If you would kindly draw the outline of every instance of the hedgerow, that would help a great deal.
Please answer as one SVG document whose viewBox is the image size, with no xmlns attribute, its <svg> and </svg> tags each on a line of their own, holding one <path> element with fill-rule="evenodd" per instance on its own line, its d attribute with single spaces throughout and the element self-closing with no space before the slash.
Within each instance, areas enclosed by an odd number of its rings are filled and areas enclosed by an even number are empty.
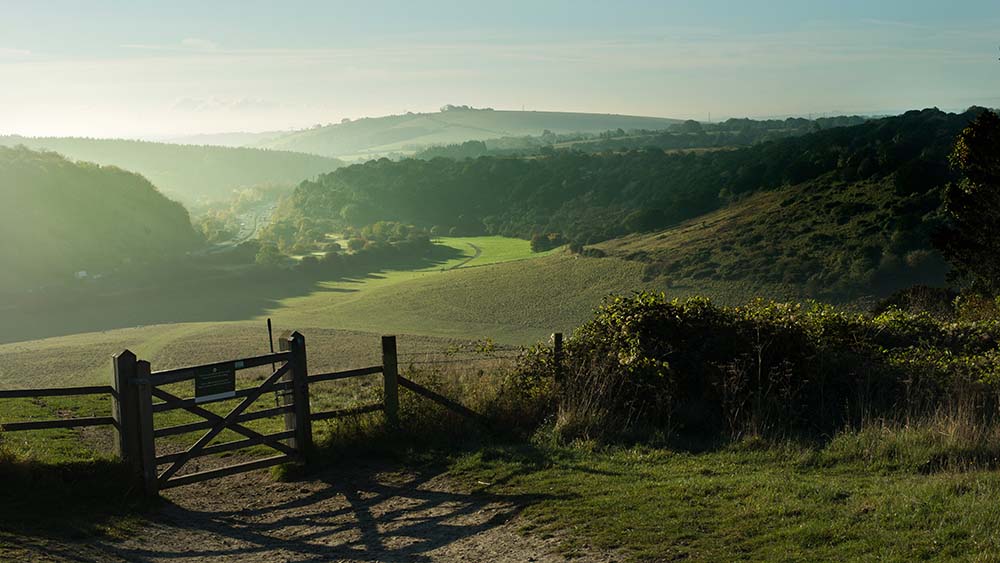
<svg viewBox="0 0 1000 563">
<path fill-rule="evenodd" d="M 609 298 L 589 321 L 568 340 L 561 369 L 548 359 L 552 352 L 542 347 L 526 357 L 517 375 L 526 386 L 559 376 L 552 404 L 558 418 L 557 429 L 568 437 L 598 438 L 650 431 L 697 434 L 780 432 L 826 434 L 871 419 L 898 419 L 946 408 L 975 409 L 977 416 L 992 417 L 1000 396 L 1000 321 L 941 322 L 926 314 L 911 314 L 892 308 L 878 315 L 845 312 L 822 304 L 794 304 L 757 301 L 741 307 L 720 307 L 703 298 L 670 301 L 662 294 L 640 293 Z"/>
</svg>

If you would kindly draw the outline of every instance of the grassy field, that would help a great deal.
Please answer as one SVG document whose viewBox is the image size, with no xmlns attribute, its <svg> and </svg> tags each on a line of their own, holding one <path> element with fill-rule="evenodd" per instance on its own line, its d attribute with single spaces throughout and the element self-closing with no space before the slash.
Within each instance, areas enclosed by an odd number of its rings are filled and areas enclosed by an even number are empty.
<svg viewBox="0 0 1000 563">
<path fill-rule="evenodd" d="M 386 271 L 355 279 L 300 285 L 282 294 L 277 284 L 227 285 L 204 292 L 194 285 L 159 295 L 152 291 L 131 295 L 102 307 L 80 303 L 77 309 L 68 308 L 66 330 L 77 330 L 78 334 L 0 344 L 0 388 L 103 383 L 108 379 L 111 355 L 127 347 L 160 369 L 268 351 L 265 318 L 272 318 L 277 331 L 300 330 L 308 337 L 311 367 L 340 369 L 377 357 L 377 335 L 401 334 L 400 348 L 439 349 L 457 340 L 488 338 L 507 344 L 531 344 L 556 331 L 569 332 L 586 319 L 607 293 L 627 293 L 641 288 L 660 289 L 678 297 L 704 293 L 723 302 L 739 302 L 759 294 L 738 283 L 706 281 L 697 285 L 674 284 L 669 287 L 645 282 L 640 263 L 613 258 L 585 258 L 560 250 L 532 255 L 526 241 L 499 237 L 443 238 L 442 243 L 463 251 L 463 255 L 422 270 Z M 4 336 L 13 341 L 32 323 L 45 325 L 45 317 L 20 318 L 12 312 Z M 470 243 L 482 249 L 478 258 Z M 87 325 L 106 330 L 87 331 Z"/>
<path fill-rule="evenodd" d="M 461 343 L 486 337 L 508 345 L 532 344 L 559 330 L 568 333 L 587 318 L 605 295 L 648 287 L 639 263 L 613 258 L 585 258 L 560 250 L 539 255 L 531 253 L 526 241 L 496 237 L 446 238 L 439 241 L 463 252 L 449 261 L 418 270 L 381 272 L 363 278 L 319 283 L 309 288 L 297 287 L 290 297 L 261 293 L 272 287 L 266 281 L 259 285 L 233 287 L 229 292 L 234 300 L 259 299 L 244 310 L 223 308 L 226 288 L 204 293 L 191 286 L 159 296 L 153 292 L 113 301 L 121 310 L 93 307 L 72 319 L 81 327 L 89 321 L 113 324 L 116 319 L 145 325 L 0 344 L 0 388 L 15 388 L 103 384 L 111 381 L 111 356 L 127 348 L 152 363 L 154 371 L 266 353 L 268 348 L 265 320 L 272 317 L 276 333 L 298 329 L 306 335 L 310 369 L 314 373 L 379 364 L 379 335 L 398 334 L 401 362 L 440 352 Z M 109 448 L 108 432 L 100 430 L 82 432 L 55 430 L 7 436 L 18 452 L 32 454 L 41 459 L 78 459 Z M 107 415 L 110 407 L 107 398 L 84 401 L 57 399 L 38 401 L 5 401 L 0 410 L 0 421 L 74 415 Z M 320 402 L 332 408 L 367 401 L 379 390 L 373 377 L 322 390 Z M 706 292 L 724 301 L 745 299 L 749 295 L 735 283 L 668 287 L 677 296 Z M 144 313 L 161 322 L 172 309 L 178 322 L 151 323 Z M 240 385 L 251 385 L 261 374 L 248 372 Z M 191 317 L 200 322 L 182 322 Z"/>
<path fill-rule="evenodd" d="M 638 447 L 598 451 L 576 448 L 496 447 L 480 451 L 458 460 L 451 471 L 474 489 L 496 494 L 529 495 L 539 500 L 524 511 L 523 528 L 527 533 L 562 537 L 566 553 L 618 550 L 630 561 L 1000 561 L 1000 510 L 993 500 L 1000 491 L 1000 475 L 986 468 L 948 471 L 927 475 L 916 466 L 842 455 L 865 440 L 847 434 L 825 446 L 740 444 L 700 453 Z"/>
<path fill-rule="evenodd" d="M 904 561 L 921 560 L 996 561 L 1000 540 L 1000 512 L 993 500 L 1000 492 L 1000 479 L 980 451 L 947 444 L 947 429 L 928 433 L 944 447 L 921 447 L 927 437 L 899 428 L 891 432 L 846 433 L 822 444 L 743 442 L 697 448 L 652 446 L 598 448 L 588 443 L 557 446 L 541 436 L 531 444 L 485 441 L 464 452 L 449 448 L 441 454 L 421 454 L 449 467 L 450 476 L 467 488 L 529 501 L 519 522 L 527 534 L 559 537 L 566 554 L 618 550 L 626 560 Z M 277 332 L 295 328 L 305 333 L 311 373 L 379 364 L 379 334 L 398 334 L 403 373 L 438 369 L 422 362 L 451 358 L 442 352 L 475 338 L 490 337 L 507 344 L 532 343 L 559 329 L 566 333 L 583 321 L 606 294 L 643 288 L 662 289 L 675 296 L 707 294 L 722 302 L 738 303 L 757 295 L 757 289 L 737 283 L 705 280 L 658 285 L 644 280 L 642 263 L 617 257 L 585 258 L 559 250 L 540 256 L 531 254 L 525 241 L 475 237 L 441 239 L 441 243 L 462 251 L 462 255 L 420 270 L 383 272 L 360 279 L 324 282 L 286 297 L 275 296 L 236 320 L 167 323 L 0 344 L 0 388 L 108 383 L 111 375 L 110 356 L 127 347 L 162 369 L 259 354 L 268 351 L 264 318 L 273 317 Z M 0 453 L 40 462 L 96 475 L 109 471 L 110 430 L 40 431 L 0 436 Z M 108 414 L 107 399 L 5 400 L 0 407 L 0 421 Z M 378 375 L 317 386 L 313 391 L 314 411 L 378 401 L 381 385 Z M 96 531 L 74 523 L 83 534 L 118 534 L 141 519 L 142 510 L 123 500 L 108 508 L 102 498 L 72 501 L 104 515 Z M 443 376 L 482 381 L 504 364 L 470 362 Z M 191 445 L 193 434 L 157 441 L 161 454 Z M 195 420 L 172 411 L 156 415 L 157 428 Z M 320 443 L 346 428 L 322 421 L 314 429 Z M 267 368 L 240 372 L 239 387 L 256 385 Z M 282 425 L 280 419 L 250 422 L 257 431 L 274 432 Z M 380 429 L 380 414 L 358 422 L 357 428 Z M 66 522 L 47 512 L 49 530 L 65 530 Z M 0 510 L 0 519 L 24 510 L 15 494 L 12 509 Z M 190 383 L 174 387 L 176 394 L 191 396 Z M 971 452 L 981 462 L 962 464 L 961 456 Z M 210 409 L 222 413 L 233 403 L 215 403 Z M 94 476 L 95 491 L 110 485 Z M 930 464 L 955 455 L 957 463 Z M 237 438 L 226 431 L 215 442 Z M 270 406 L 264 399 L 253 410 Z"/>
<path fill-rule="evenodd" d="M 528 342 L 542 332 L 527 333 L 522 326 L 501 330 L 491 321 L 476 321 L 477 310 L 462 311 L 465 322 L 459 327 L 449 327 L 449 312 L 425 317 L 426 308 L 405 305 L 414 285 L 424 291 L 436 281 L 449 288 L 451 280 L 492 265 L 508 263 L 512 266 L 544 256 L 531 253 L 528 241 L 498 237 L 442 238 L 438 242 L 461 252 L 453 260 L 420 270 L 384 272 L 355 280 L 321 283 L 309 292 L 297 290 L 302 296 L 264 302 L 258 310 L 248 309 L 247 319 L 154 324 L 0 344 L 0 389 L 11 388 L 105 384 L 111 380 L 111 356 L 127 348 L 152 363 L 154 371 L 266 353 L 269 349 L 264 319 L 273 316 L 276 335 L 286 330 L 300 330 L 306 335 L 310 369 L 313 373 L 380 364 L 380 334 L 398 334 L 400 359 L 404 370 L 410 360 L 424 361 L 466 341 L 482 337 L 499 337 L 507 341 Z M 50 461 L 101 459 L 110 449 L 110 431 L 105 429 L 53 430 L 5 435 L 5 444 L 17 454 Z M 106 397 L 3 401 L 0 422 L 66 416 L 106 416 L 110 411 L 110 401 Z M 168 314 L 170 304 L 183 320 L 184 311 L 197 311 L 203 302 L 203 311 L 211 311 L 216 294 L 182 290 L 165 294 L 160 304 L 155 294 L 142 295 L 140 308 L 132 298 L 121 304 L 120 319 L 135 322 L 149 322 L 142 314 Z M 316 393 L 316 409 L 336 408 L 374 401 L 381 387 L 376 376 L 323 385 Z M 117 312 L 107 309 L 83 312 L 74 322 L 84 325 L 89 317 L 106 321 Z M 191 418 L 176 413 L 156 416 L 159 427 L 186 422 Z M 240 372 L 240 386 L 254 385 L 263 375 L 262 370 Z M 267 285 L 233 288 L 236 296 L 269 289 Z M 276 421 L 261 421 L 258 430 L 275 430 Z M 220 318 L 240 317 L 239 311 L 226 311 Z M 176 392 L 189 397 L 191 389 L 179 388 Z M 464 282 L 457 287 L 476 293 Z M 223 434 L 220 441 L 234 438 Z"/>
</svg>

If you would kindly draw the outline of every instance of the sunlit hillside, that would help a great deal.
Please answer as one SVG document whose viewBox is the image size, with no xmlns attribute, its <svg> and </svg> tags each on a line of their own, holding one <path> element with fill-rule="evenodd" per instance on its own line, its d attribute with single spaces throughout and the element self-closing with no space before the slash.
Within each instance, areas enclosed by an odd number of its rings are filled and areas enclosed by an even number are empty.
<svg viewBox="0 0 1000 563">
<path fill-rule="evenodd" d="M 415 113 L 373 118 L 364 118 L 293 133 L 259 143 L 262 147 L 331 156 L 355 156 L 402 151 L 411 152 L 418 147 L 435 144 L 445 144 L 520 135 L 538 135 L 547 130 L 557 133 L 580 132 L 598 132 L 616 129 L 664 129 L 680 121 L 674 119 L 620 115 L 533 111 L 519 111 L 455 108 L 435 113 Z"/>
<path fill-rule="evenodd" d="M 32 149 L 54 151 L 70 159 L 115 166 L 141 174 L 169 196 L 189 205 L 231 199 L 234 190 L 254 186 L 278 185 L 293 186 L 299 182 L 336 169 L 344 163 L 335 159 L 283 151 L 172 144 L 116 139 L 66 138 L 0 136 L 0 146 L 12 146 L 23 145 Z"/>
<path fill-rule="evenodd" d="M 168 199 L 143 177 L 117 168 L 85 163 L 73 163 L 56 154 L 0 147 L 0 198 L 7 204 L 0 206 L 0 216 L 5 242 L 0 248 L 0 260 L 5 265 L 0 271 L 0 289 L 27 289 L 50 285 L 61 285 L 77 276 L 81 283 L 94 276 L 105 276 L 120 267 L 158 261 L 171 256 L 180 256 L 199 245 L 200 239 L 192 228 L 187 211 L 178 203 Z"/>
</svg>

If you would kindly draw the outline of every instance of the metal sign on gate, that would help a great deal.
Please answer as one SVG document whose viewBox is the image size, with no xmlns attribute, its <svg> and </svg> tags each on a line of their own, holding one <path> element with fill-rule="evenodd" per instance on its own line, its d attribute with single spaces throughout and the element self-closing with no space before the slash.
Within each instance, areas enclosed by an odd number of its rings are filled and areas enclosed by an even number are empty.
<svg viewBox="0 0 1000 563">
<path fill-rule="evenodd" d="M 242 367 L 243 362 L 236 362 L 228 365 L 213 365 L 197 370 L 194 375 L 195 397 L 195 403 L 198 404 L 227 399 L 235 397 L 236 393 L 236 370 Z"/>
</svg>

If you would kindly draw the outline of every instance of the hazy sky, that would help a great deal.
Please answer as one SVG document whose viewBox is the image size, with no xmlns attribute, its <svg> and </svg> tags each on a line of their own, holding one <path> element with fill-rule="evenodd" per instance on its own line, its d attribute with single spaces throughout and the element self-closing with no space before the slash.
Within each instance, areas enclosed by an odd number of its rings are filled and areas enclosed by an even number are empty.
<svg viewBox="0 0 1000 563">
<path fill-rule="evenodd" d="M 962 108 L 975 104 L 1000 106 L 1000 2 L 945 0 L 731 1 L 534 1 L 474 2 L 286 1 L 0 0 L 0 132 L 36 135 L 147 136 L 205 132 L 287 129 L 354 117 L 434 110 L 447 103 L 511 109 L 563 110 L 692 118 L 862 112 L 929 107 Z"/>
</svg>

